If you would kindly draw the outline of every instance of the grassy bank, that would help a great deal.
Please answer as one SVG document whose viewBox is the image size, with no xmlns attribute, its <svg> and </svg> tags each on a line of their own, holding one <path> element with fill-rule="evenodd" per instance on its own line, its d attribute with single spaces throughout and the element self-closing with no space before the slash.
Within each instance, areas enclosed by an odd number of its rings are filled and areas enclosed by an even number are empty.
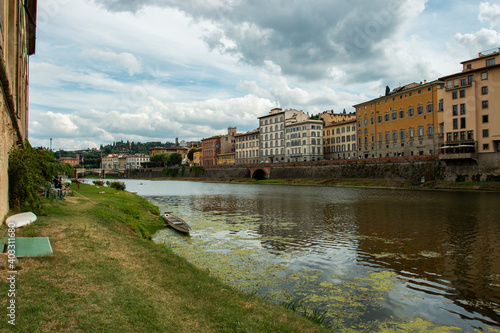
<svg viewBox="0 0 500 333">
<path fill-rule="evenodd" d="M 244 294 L 232 289 L 172 253 L 169 249 L 157 245 L 148 239 L 153 232 L 164 226 L 157 209 L 147 201 L 133 194 L 113 189 L 82 184 L 79 191 L 73 184 L 75 195 L 64 201 L 54 200 L 45 202 L 46 216 L 40 216 L 36 224 L 17 230 L 17 236 L 46 236 L 50 238 L 54 253 L 53 257 L 20 259 L 16 283 L 16 329 L 21 332 L 55 331 L 62 332 L 86 332 L 90 331 L 123 332 L 319 332 L 325 329 L 290 311 L 255 296 Z M 0 297 L 4 306 L 11 299 L 7 295 L 9 288 L 7 271 L 3 268 L 0 279 Z M 9 327 L 5 306 L 0 325 L 0 331 L 6 331 Z M 3 234 L 7 230 L 4 224 L 0 230 Z"/>
</svg>

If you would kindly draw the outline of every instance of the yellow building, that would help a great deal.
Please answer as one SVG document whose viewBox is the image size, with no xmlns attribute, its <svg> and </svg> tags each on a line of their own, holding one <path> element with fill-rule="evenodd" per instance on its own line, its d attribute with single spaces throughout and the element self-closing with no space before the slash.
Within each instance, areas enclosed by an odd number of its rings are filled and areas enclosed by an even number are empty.
<svg viewBox="0 0 500 333">
<path fill-rule="evenodd" d="M 469 157 L 473 158 L 475 153 L 500 153 L 500 115 L 498 111 L 500 107 L 500 95 L 498 91 L 500 84 L 500 48 L 479 53 L 477 58 L 462 62 L 463 68 L 461 72 L 439 78 L 445 82 L 444 104 L 445 108 L 444 113 L 446 121 L 444 125 L 445 139 L 445 145 L 441 151 L 447 155 L 440 157 L 444 159 Z"/>
<path fill-rule="evenodd" d="M 234 165 L 235 163 L 235 152 L 229 152 L 231 153 L 219 154 L 218 159 L 218 165 Z"/>
<path fill-rule="evenodd" d="M 324 157 L 326 160 L 341 159 L 348 159 L 357 158 L 356 135 L 356 119 L 352 119 L 347 121 L 333 123 L 323 127 L 324 147 Z"/>
<path fill-rule="evenodd" d="M 443 81 L 424 82 L 424 83 L 413 83 L 395 89 L 386 95 L 354 106 L 356 110 L 357 122 L 357 142 L 358 156 L 362 158 L 377 158 L 401 156 L 428 155 L 438 154 L 440 148 L 443 144 L 444 133 L 443 112 Z"/>
<path fill-rule="evenodd" d="M 23 147 L 28 135 L 28 104 L 27 95 L 29 56 L 35 54 L 37 7 L 37 0 L 25 1 L 4 0 L 0 2 L 0 78 L 2 89 L 0 96 L 1 122 L 0 129 L 0 219 L 2 221 L 9 209 L 9 188 L 8 171 L 9 153 L 12 148 Z"/>
<path fill-rule="evenodd" d="M 329 125 L 334 123 L 347 121 L 351 120 L 356 119 L 356 115 L 353 113 L 334 113 L 333 110 L 327 110 L 320 114 L 319 117 L 324 122 L 325 126 Z"/>
<path fill-rule="evenodd" d="M 199 166 L 201 165 L 200 162 L 202 154 L 202 150 L 201 148 L 199 149 L 193 153 L 193 157 L 192 166 Z"/>
<path fill-rule="evenodd" d="M 189 148 L 176 146 L 177 147 L 171 147 L 167 148 L 163 147 L 159 147 L 151 148 L 150 151 L 150 155 L 151 157 L 155 155 L 162 154 L 170 154 L 177 153 L 181 155 L 183 160 L 187 158 L 187 153 L 188 155 Z"/>
</svg>

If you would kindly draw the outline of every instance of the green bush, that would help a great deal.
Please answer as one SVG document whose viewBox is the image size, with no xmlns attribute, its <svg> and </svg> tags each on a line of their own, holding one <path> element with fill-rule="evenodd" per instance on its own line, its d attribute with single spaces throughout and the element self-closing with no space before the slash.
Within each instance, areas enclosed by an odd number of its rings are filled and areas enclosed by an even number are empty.
<svg viewBox="0 0 500 333">
<path fill-rule="evenodd" d="M 500 182 L 500 175 L 488 175 L 486 179 L 487 182 Z"/>
<path fill-rule="evenodd" d="M 104 184 L 104 182 L 99 180 L 94 180 L 93 183 L 98 186 L 103 186 Z"/>
<path fill-rule="evenodd" d="M 466 176 L 464 175 L 457 175 L 456 178 L 455 182 L 465 182 L 466 180 Z"/>
<path fill-rule="evenodd" d="M 110 183 L 110 187 L 114 188 L 118 190 L 125 190 L 126 188 L 126 184 L 123 182 L 122 182 L 115 181 Z"/>
<path fill-rule="evenodd" d="M 9 158 L 9 166 L 8 170 L 9 180 L 9 203 L 11 208 L 23 209 L 28 209 L 38 214 L 43 213 L 41 196 L 39 194 L 43 186 L 48 187 L 46 176 L 48 177 L 49 171 L 43 168 L 48 165 L 41 162 L 41 155 L 36 149 L 32 148 L 27 139 L 24 148 L 20 148 L 12 149 Z"/>
</svg>

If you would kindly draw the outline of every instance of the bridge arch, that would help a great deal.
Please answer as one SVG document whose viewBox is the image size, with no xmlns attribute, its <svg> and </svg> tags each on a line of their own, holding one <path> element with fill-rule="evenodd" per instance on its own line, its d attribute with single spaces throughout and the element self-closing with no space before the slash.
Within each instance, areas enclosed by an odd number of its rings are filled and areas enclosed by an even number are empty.
<svg viewBox="0 0 500 333">
<path fill-rule="evenodd" d="M 269 175 L 265 170 L 261 169 L 257 169 L 252 172 L 252 179 L 259 180 L 269 179 Z"/>
</svg>

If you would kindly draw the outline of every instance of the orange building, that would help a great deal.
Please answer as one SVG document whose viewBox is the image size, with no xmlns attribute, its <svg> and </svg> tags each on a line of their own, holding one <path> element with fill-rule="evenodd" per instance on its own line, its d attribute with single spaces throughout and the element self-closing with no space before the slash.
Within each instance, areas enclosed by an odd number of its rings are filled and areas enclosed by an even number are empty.
<svg viewBox="0 0 500 333">
<path fill-rule="evenodd" d="M 479 53 L 477 58 L 462 62 L 463 68 L 461 72 L 440 78 L 445 84 L 444 102 L 445 106 L 444 114 L 446 120 L 444 125 L 445 139 L 445 145 L 442 149 L 442 153 L 447 153 L 441 159 L 464 158 L 474 158 L 473 154 L 494 153 L 500 152 L 500 115 L 498 111 L 500 106 L 500 95 L 498 91 L 500 84 L 500 48 Z"/>
<path fill-rule="evenodd" d="M 218 157 L 221 152 L 221 136 L 213 136 L 213 137 L 202 139 L 202 155 L 200 161 L 201 166 L 214 166 L 218 165 Z"/>
<path fill-rule="evenodd" d="M 422 83 L 413 83 L 395 89 L 386 95 L 354 106 L 356 110 L 357 120 L 357 130 L 358 156 L 364 158 L 376 158 L 400 156 L 428 155 L 438 154 L 440 148 L 443 144 L 444 133 L 443 110 L 443 90 L 444 83 L 440 81 L 427 82 Z"/>
</svg>

